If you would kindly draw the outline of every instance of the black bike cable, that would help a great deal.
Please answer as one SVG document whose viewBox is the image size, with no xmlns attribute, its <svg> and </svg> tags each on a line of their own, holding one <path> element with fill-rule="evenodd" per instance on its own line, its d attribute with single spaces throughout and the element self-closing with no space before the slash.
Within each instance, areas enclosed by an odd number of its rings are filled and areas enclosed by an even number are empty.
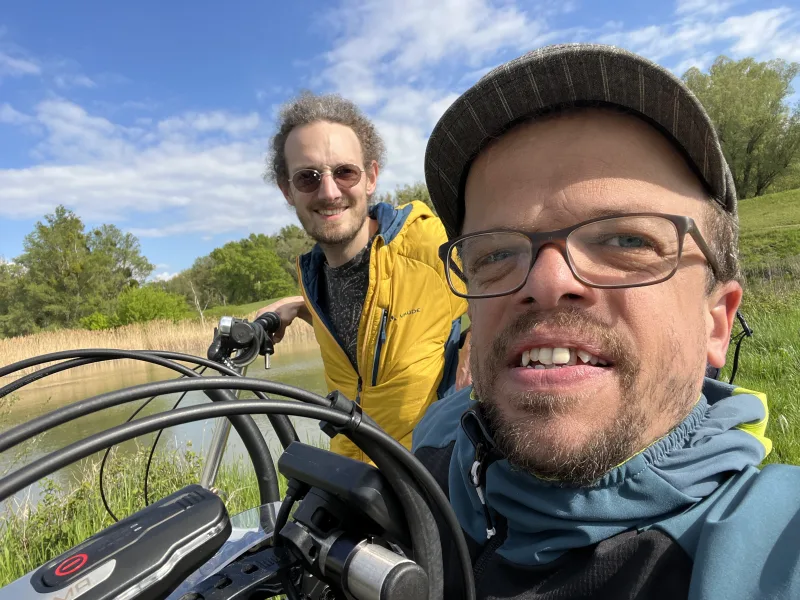
<svg viewBox="0 0 800 600">
<path fill-rule="evenodd" d="M 22 377 L 0 388 L 0 399 L 25 386 L 54 374 L 73 368 L 96 362 L 95 359 L 76 359 L 55 364 L 38 370 Z"/>
<path fill-rule="evenodd" d="M 112 447 L 108 447 L 105 452 L 101 464 L 98 477 L 101 500 L 107 512 L 116 523 L 119 520 L 111 509 L 106 496 L 104 486 L 104 475 L 105 467 Z M 131 421 L 158 396 L 151 396 L 129 416 L 125 422 Z M 147 477 L 153 452 L 151 449 L 150 458 L 147 463 L 147 468 L 145 472 L 144 490 L 145 500 L 145 504 L 147 507 Z M 191 369 L 201 375 L 205 372 L 206 368 L 197 366 Z M 179 398 L 174 408 L 179 404 L 187 392 L 183 392 Z M 160 430 L 153 445 L 153 450 L 161 433 Z M 182 374 L 181 377 L 186 377 Z"/>
</svg>

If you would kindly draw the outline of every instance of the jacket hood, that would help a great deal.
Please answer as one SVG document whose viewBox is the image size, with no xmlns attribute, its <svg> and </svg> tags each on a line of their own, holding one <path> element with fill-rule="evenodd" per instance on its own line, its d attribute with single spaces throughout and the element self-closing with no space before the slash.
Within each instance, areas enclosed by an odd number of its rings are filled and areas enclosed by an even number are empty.
<svg viewBox="0 0 800 600">
<path fill-rule="evenodd" d="M 500 515 L 507 523 L 507 536 L 497 552 L 516 564 L 537 565 L 552 561 L 568 550 L 593 544 L 628 530 L 651 526 L 679 514 L 715 492 L 731 475 L 759 464 L 771 450 L 771 444 L 764 434 L 768 415 L 765 396 L 706 378 L 701 396 L 688 417 L 663 438 L 609 472 L 593 487 L 566 486 L 543 480 L 514 468 L 502 457 L 491 463 L 485 473 L 484 498 L 493 519 Z M 472 483 L 470 474 L 476 459 L 476 438 L 489 435 L 463 417 L 475 405 L 468 388 L 434 404 L 415 432 L 413 449 L 454 445 L 448 476 L 450 501 L 465 532 L 480 544 L 487 540 L 487 521 L 478 491 Z"/>
</svg>

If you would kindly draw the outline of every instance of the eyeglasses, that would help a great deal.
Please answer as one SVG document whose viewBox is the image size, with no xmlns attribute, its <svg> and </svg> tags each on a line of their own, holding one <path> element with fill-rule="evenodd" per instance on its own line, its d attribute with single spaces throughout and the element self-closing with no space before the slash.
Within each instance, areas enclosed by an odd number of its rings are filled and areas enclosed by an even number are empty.
<svg viewBox="0 0 800 600">
<path fill-rule="evenodd" d="M 332 176 L 337 186 L 341 189 L 348 189 L 354 187 L 361 179 L 364 170 L 353 164 L 343 164 L 336 167 L 329 172 L 327 171 L 322 172 L 315 169 L 309 168 L 300 169 L 293 174 L 290 179 L 292 183 L 298 191 L 305 193 L 315 192 L 321 184 L 322 179 L 324 175 L 329 174 Z"/>
<path fill-rule="evenodd" d="M 686 233 L 691 236 L 705 256 L 714 274 L 718 274 L 718 263 L 691 217 L 655 213 L 637 213 L 596 218 L 557 231 L 533 233 L 502 229 L 466 234 L 439 246 L 439 256 L 444 263 L 450 288 L 458 296 L 465 298 L 487 298 L 512 294 L 523 287 L 541 249 L 546 245 L 553 245 L 559 248 L 575 278 L 587 286 L 598 288 L 625 288 L 652 285 L 668 280 L 677 270 L 682 254 Z"/>
</svg>

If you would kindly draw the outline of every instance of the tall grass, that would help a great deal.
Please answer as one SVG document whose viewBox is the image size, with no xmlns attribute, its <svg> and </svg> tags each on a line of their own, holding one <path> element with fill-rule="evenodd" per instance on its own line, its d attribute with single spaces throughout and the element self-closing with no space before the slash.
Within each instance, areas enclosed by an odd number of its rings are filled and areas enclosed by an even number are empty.
<svg viewBox="0 0 800 600">
<path fill-rule="evenodd" d="M 48 331 L 26 336 L 4 339 L 0 339 L 0 366 L 9 364 L 31 357 L 57 351 L 87 348 L 111 348 L 127 350 L 162 350 L 204 355 L 213 338 L 213 332 L 216 321 L 207 320 L 205 325 L 195 320 L 182 320 L 180 321 L 153 321 L 125 326 L 113 329 L 94 331 L 81 329 Z M 289 326 L 281 343 L 284 348 L 296 343 L 315 343 L 313 328 L 298 318 Z M 251 313 L 248 318 L 254 318 L 255 313 Z"/>
<path fill-rule="evenodd" d="M 5 585 L 76 545 L 113 523 L 102 502 L 98 485 L 100 456 L 83 463 L 79 472 L 69 484 L 62 485 L 52 479 L 45 480 L 38 503 L 24 502 L 6 503 L 5 514 L 0 514 L 0 586 Z M 120 520 L 144 507 L 143 488 L 142 484 L 149 448 L 140 446 L 120 459 L 112 452 L 104 473 L 104 487 L 110 507 Z M 203 460 L 190 449 L 182 452 L 176 450 L 156 455 L 152 464 L 149 479 L 149 497 L 152 502 L 199 480 Z M 242 461 L 222 465 L 216 483 L 231 515 L 260 504 L 256 479 L 251 466 Z M 285 480 L 281 477 L 279 483 L 282 496 L 285 491 Z"/>
</svg>

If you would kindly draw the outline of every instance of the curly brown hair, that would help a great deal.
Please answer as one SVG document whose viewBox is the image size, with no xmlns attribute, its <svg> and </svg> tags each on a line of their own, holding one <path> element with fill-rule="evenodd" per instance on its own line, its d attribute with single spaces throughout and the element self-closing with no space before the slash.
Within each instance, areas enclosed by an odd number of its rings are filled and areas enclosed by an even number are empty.
<svg viewBox="0 0 800 600">
<path fill-rule="evenodd" d="M 286 141 L 293 128 L 319 121 L 324 121 L 341 124 L 352 129 L 360 141 L 365 165 L 369 165 L 374 160 L 382 168 L 385 158 L 385 145 L 375 127 L 354 103 L 337 94 L 318 95 L 305 90 L 299 96 L 282 107 L 279 115 L 277 131 L 271 141 L 271 147 L 264 178 L 281 186 L 287 185 L 289 176 L 284 151 Z"/>
</svg>

